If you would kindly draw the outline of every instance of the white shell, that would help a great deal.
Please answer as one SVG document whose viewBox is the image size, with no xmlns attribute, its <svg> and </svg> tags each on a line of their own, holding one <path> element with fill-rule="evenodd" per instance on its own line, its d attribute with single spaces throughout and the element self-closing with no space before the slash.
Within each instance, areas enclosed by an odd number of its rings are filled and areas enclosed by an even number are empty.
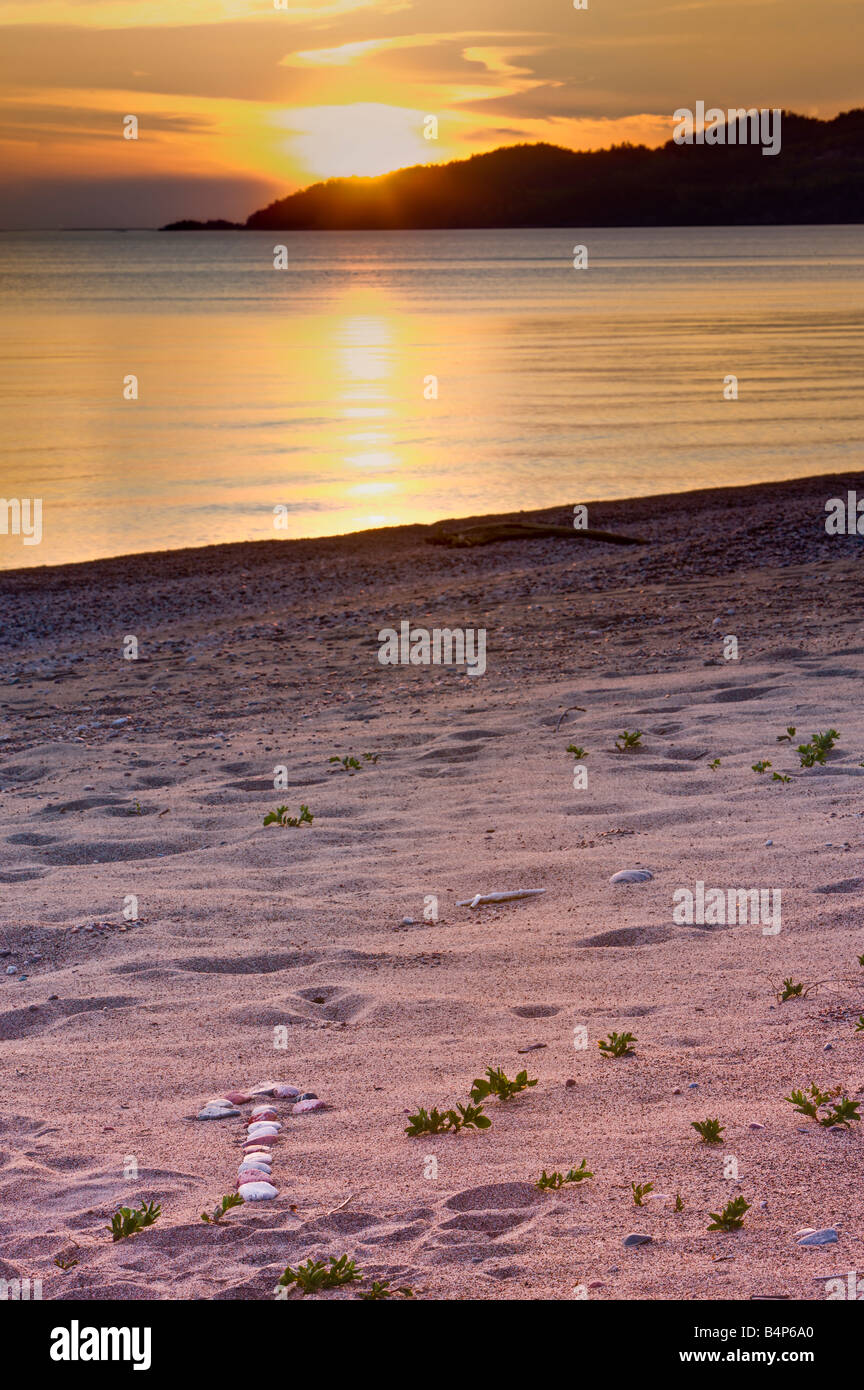
<svg viewBox="0 0 864 1390">
<path fill-rule="evenodd" d="M 281 1127 L 281 1123 L 269 1122 L 258 1122 L 248 1126 L 247 1133 L 250 1140 L 263 1136 L 277 1136 Z"/>
<path fill-rule="evenodd" d="M 265 1200 L 275 1198 L 278 1194 L 278 1190 L 272 1183 L 265 1181 L 248 1181 L 238 1185 L 238 1191 L 244 1202 Z"/>
<path fill-rule="evenodd" d="M 629 869 L 617 873 L 610 878 L 610 884 L 635 883 L 646 882 L 653 879 L 653 874 L 649 871 L 642 869 Z"/>
<path fill-rule="evenodd" d="M 250 1122 L 268 1119 L 276 1120 L 278 1113 L 272 1105 L 261 1105 L 252 1109 L 250 1116 Z"/>
</svg>

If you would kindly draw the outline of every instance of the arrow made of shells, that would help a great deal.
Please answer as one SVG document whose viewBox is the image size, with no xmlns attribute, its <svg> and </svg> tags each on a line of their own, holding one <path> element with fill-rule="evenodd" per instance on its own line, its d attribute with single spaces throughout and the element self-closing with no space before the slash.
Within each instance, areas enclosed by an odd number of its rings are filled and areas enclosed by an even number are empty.
<svg viewBox="0 0 864 1390">
<path fill-rule="evenodd" d="M 261 1100 L 250 1113 L 242 1159 L 238 1170 L 237 1191 L 245 1202 L 272 1199 L 278 1195 L 278 1190 L 271 1180 L 272 1150 L 282 1128 L 275 1105 L 263 1099 L 268 1097 L 292 1101 L 291 1114 L 300 1114 L 325 1108 L 324 1103 L 313 1093 L 301 1093 L 296 1087 L 267 1081 L 245 1091 L 228 1092 L 223 1096 L 209 1099 L 197 1116 L 198 1120 L 216 1120 L 241 1116 L 239 1106 Z"/>
</svg>

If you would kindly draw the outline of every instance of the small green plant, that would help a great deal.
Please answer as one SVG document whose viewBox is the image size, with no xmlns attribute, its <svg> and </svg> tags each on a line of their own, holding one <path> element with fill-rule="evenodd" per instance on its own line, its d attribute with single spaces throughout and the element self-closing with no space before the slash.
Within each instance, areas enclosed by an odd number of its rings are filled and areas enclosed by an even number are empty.
<svg viewBox="0 0 864 1390">
<path fill-rule="evenodd" d="M 788 775 L 781 774 L 776 771 L 772 773 L 772 780 L 774 780 L 783 783 L 787 783 L 791 782 L 791 777 Z"/>
<path fill-rule="evenodd" d="M 212 1213 L 202 1212 L 201 1217 L 202 1221 L 208 1224 L 216 1224 L 220 1222 L 225 1214 L 231 1209 L 244 1204 L 244 1199 L 238 1194 L 228 1194 L 223 1196 L 219 1205 L 215 1207 Z"/>
<path fill-rule="evenodd" d="M 363 1276 L 362 1271 L 357 1270 L 355 1261 L 344 1255 L 338 1258 L 329 1257 L 329 1265 L 323 1260 L 308 1260 L 294 1269 L 288 1265 L 278 1281 L 277 1287 L 287 1287 L 293 1284 L 303 1296 L 361 1281 Z"/>
<path fill-rule="evenodd" d="M 474 1078 L 470 1093 L 471 1099 L 476 1102 L 485 1100 L 488 1096 L 493 1095 L 500 1101 L 507 1101 L 517 1094 L 528 1088 L 536 1086 L 538 1082 L 536 1078 L 529 1080 L 527 1070 L 520 1071 L 513 1080 L 508 1079 L 503 1070 L 486 1067 L 486 1078 Z"/>
<path fill-rule="evenodd" d="M 857 957 L 857 963 L 864 969 L 864 954 Z"/>
<path fill-rule="evenodd" d="M 796 733 L 796 729 L 795 726 L 787 726 L 784 734 L 777 736 L 777 741 L 782 742 L 786 741 L 791 743 Z"/>
<path fill-rule="evenodd" d="M 806 1093 L 801 1089 L 793 1090 L 789 1096 L 783 1098 L 786 1102 L 792 1104 L 796 1112 L 809 1118 L 818 1119 L 819 1109 L 830 1104 L 832 1097 L 836 1092 L 821 1092 L 812 1082 Z"/>
<path fill-rule="evenodd" d="M 616 738 L 616 749 L 621 752 L 641 746 L 641 740 L 643 735 L 643 731 L 639 731 L 629 732 L 625 730 Z"/>
<path fill-rule="evenodd" d="M 752 770 L 760 774 L 765 773 L 772 765 L 770 761 L 765 760 L 761 760 L 752 765 Z"/>
<path fill-rule="evenodd" d="M 587 1162 L 584 1157 L 578 1169 L 573 1167 L 565 1174 L 555 1171 L 548 1173 L 544 1169 L 534 1186 L 540 1190 L 558 1190 L 566 1184 L 577 1184 L 585 1180 L 591 1179 L 594 1175 L 592 1171 L 587 1169 Z"/>
<path fill-rule="evenodd" d="M 787 977 L 783 980 L 782 987 L 777 996 L 779 1002 L 785 1002 L 793 998 L 806 998 L 811 987 L 802 982 L 794 982 L 791 977 Z"/>
<path fill-rule="evenodd" d="M 720 1230 L 729 1232 L 740 1229 L 743 1224 L 743 1219 L 751 1205 L 746 1200 L 743 1196 L 738 1196 L 728 1203 L 721 1213 L 710 1213 L 712 1224 L 707 1228 L 709 1232 Z"/>
<path fill-rule="evenodd" d="M 361 755 L 364 761 L 374 764 L 376 764 L 379 759 L 379 755 L 366 752 Z"/>
<path fill-rule="evenodd" d="M 720 758 L 714 758 L 708 765 L 711 770 L 715 770 L 721 766 L 721 762 Z"/>
<path fill-rule="evenodd" d="M 631 1187 L 634 1205 L 641 1208 L 644 1204 L 644 1197 L 654 1190 L 654 1184 L 650 1182 L 645 1184 L 638 1184 L 631 1181 Z"/>
<path fill-rule="evenodd" d="M 855 1032 L 864 1032 L 864 1015 L 860 1015 L 855 1025 Z"/>
<path fill-rule="evenodd" d="M 77 1266 L 79 1262 L 76 1258 L 65 1258 L 59 1255 L 54 1258 L 53 1264 L 65 1272 Z"/>
<path fill-rule="evenodd" d="M 423 1108 L 419 1108 L 416 1114 L 409 1116 L 409 1124 L 404 1131 L 413 1138 L 426 1133 L 435 1134 L 446 1132 L 449 1127 L 447 1112 L 443 1112 L 434 1107 L 430 1113 Z"/>
<path fill-rule="evenodd" d="M 825 1127 L 840 1126 L 849 1129 L 850 1123 L 860 1121 L 861 1117 L 858 1113 L 860 1103 L 843 1096 L 840 1100 L 834 1101 L 832 1107 L 827 1116 L 820 1118 L 819 1123 Z"/>
<path fill-rule="evenodd" d="M 722 1134 L 724 1133 L 725 1127 L 721 1125 L 718 1119 L 706 1119 L 705 1121 L 699 1122 L 691 1122 L 691 1126 L 700 1134 L 702 1142 L 706 1144 L 716 1144 L 722 1142 Z"/>
<path fill-rule="evenodd" d="M 299 817 L 289 817 L 287 806 L 281 806 L 266 815 L 263 821 L 264 826 L 275 824 L 283 826 L 294 827 L 312 823 L 314 819 L 307 805 L 301 804 Z"/>
<path fill-rule="evenodd" d="M 799 745 L 797 749 L 802 767 L 813 767 L 816 763 L 824 764 L 828 753 L 833 747 L 839 736 L 839 732 L 832 728 L 823 733 L 814 733 L 809 743 Z"/>
<path fill-rule="evenodd" d="M 133 1209 L 126 1207 L 121 1207 L 114 1215 L 108 1228 L 112 1233 L 112 1240 L 116 1242 L 123 1238 L 131 1236 L 144 1228 L 153 1224 L 161 1214 L 161 1205 L 142 1203 L 139 1209 Z"/>
<path fill-rule="evenodd" d="M 675 1201 L 673 1209 L 677 1212 L 683 1211 L 685 1205 L 682 1197 L 679 1191 L 676 1195 Z"/>
<path fill-rule="evenodd" d="M 633 1055 L 635 1048 L 631 1045 L 636 1042 L 635 1036 L 630 1033 L 619 1034 L 615 1032 L 610 1032 L 607 1040 L 598 1040 L 598 1047 L 605 1055 L 618 1058 L 624 1056 Z"/>
<path fill-rule="evenodd" d="M 389 1280 L 378 1281 L 374 1279 L 368 1291 L 359 1291 L 358 1296 L 361 1300 L 374 1301 L 387 1299 L 397 1295 L 407 1298 L 414 1298 L 414 1292 L 412 1288 L 404 1286 L 391 1289 Z"/>
<path fill-rule="evenodd" d="M 361 764 L 354 756 L 346 756 L 341 758 L 338 756 L 333 756 L 329 758 L 329 762 L 340 764 L 344 769 L 350 773 L 361 768 Z"/>
<path fill-rule="evenodd" d="M 850 1100 L 839 1086 L 830 1091 L 823 1092 L 812 1083 L 806 1092 L 800 1089 L 794 1090 L 784 1100 L 793 1105 L 796 1112 L 813 1119 L 822 1127 L 831 1127 L 837 1125 L 848 1128 L 852 1122 L 860 1121 L 861 1117 L 858 1113 L 860 1102 Z"/>
<path fill-rule="evenodd" d="M 415 1115 L 409 1115 L 409 1123 L 405 1130 L 409 1137 L 418 1137 L 424 1134 L 457 1133 L 464 1128 L 485 1129 L 491 1127 L 491 1120 L 485 1114 L 482 1105 L 460 1105 L 453 1109 L 441 1112 L 435 1107 L 429 1114 L 421 1107 Z"/>
<path fill-rule="evenodd" d="M 586 749 L 580 746 L 570 743 L 567 748 L 567 752 L 572 753 L 576 761 L 580 761 L 589 755 Z"/>
</svg>

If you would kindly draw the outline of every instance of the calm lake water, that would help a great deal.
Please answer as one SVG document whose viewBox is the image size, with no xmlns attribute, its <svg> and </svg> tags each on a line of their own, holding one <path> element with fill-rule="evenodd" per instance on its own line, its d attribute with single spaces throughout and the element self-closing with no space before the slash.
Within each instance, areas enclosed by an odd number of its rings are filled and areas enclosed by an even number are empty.
<svg viewBox="0 0 864 1390">
<path fill-rule="evenodd" d="M 37 546 L 0 533 L 0 567 L 35 565 L 242 539 L 325 535 L 382 525 L 806 475 L 860 466 L 864 418 L 864 227 L 286 234 L 10 233 L 0 234 L 0 428 L 3 444 L 0 496 L 43 499 L 43 539 Z M 274 269 L 272 248 L 279 240 L 288 247 L 288 269 Z M 576 242 L 589 247 L 589 269 L 571 267 Z M 723 400 L 724 377 L 739 377 L 739 400 Z M 123 399 L 124 377 L 138 377 L 138 400 Z"/>
</svg>

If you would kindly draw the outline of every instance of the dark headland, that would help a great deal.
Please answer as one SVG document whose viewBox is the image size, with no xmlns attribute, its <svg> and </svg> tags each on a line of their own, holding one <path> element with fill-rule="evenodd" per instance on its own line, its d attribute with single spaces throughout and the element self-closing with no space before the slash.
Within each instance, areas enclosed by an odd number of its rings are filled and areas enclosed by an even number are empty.
<svg viewBox="0 0 864 1390">
<path fill-rule="evenodd" d="M 374 178 L 334 178 L 289 195 L 252 214 L 243 225 L 222 220 L 174 222 L 162 230 L 389 230 L 499 227 L 844 224 L 864 221 L 864 109 L 858 108 L 826 121 L 785 112 L 782 121 L 782 148 L 779 157 L 765 157 L 757 144 L 678 145 L 671 140 L 657 149 L 626 144 L 599 151 L 576 152 L 546 143 L 516 145 L 445 164 L 418 165 Z"/>
</svg>

